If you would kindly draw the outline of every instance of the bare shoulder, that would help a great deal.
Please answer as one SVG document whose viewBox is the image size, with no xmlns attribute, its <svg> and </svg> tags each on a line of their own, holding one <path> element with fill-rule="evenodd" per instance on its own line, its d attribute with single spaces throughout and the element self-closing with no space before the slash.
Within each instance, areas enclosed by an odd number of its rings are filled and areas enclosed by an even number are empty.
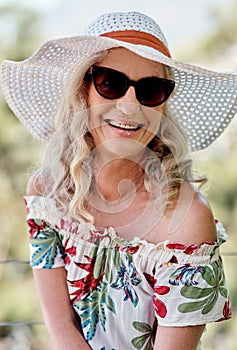
<svg viewBox="0 0 237 350">
<path fill-rule="evenodd" d="M 43 195 L 43 180 L 42 169 L 40 168 L 32 175 L 28 182 L 26 190 L 26 194 L 29 196 L 39 196 Z"/>
<path fill-rule="evenodd" d="M 169 220 L 169 225 L 170 231 L 173 235 L 171 233 L 172 240 L 174 240 L 184 244 L 199 244 L 206 241 L 216 241 L 216 227 L 215 222 L 212 211 L 209 204 L 203 195 L 188 184 L 185 184 L 181 190 L 179 200 L 177 206 L 173 212 L 172 216 Z"/>
</svg>

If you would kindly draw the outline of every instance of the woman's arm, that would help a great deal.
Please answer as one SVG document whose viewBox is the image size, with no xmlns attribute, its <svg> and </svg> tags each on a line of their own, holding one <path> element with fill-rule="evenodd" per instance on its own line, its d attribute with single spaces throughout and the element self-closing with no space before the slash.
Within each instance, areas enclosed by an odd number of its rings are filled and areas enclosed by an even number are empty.
<svg viewBox="0 0 237 350">
<path fill-rule="evenodd" d="M 198 193 L 193 191 L 193 189 L 189 186 L 184 185 L 183 193 L 183 197 L 180 198 L 179 205 L 176 209 L 173 220 L 176 220 L 179 224 L 174 232 L 165 238 L 174 243 L 178 242 L 185 245 L 189 245 L 194 244 L 198 245 L 207 241 L 216 241 L 216 227 L 212 212 L 206 200 Z M 202 325 L 173 327 L 165 326 L 158 326 L 155 343 L 154 350 L 196 350 L 206 324 Z M 177 305 L 174 300 L 173 308 L 176 309 Z M 186 200 L 190 198 L 192 199 L 190 201 Z"/>
<path fill-rule="evenodd" d="M 33 269 L 33 272 L 44 318 L 48 330 L 52 339 L 53 347 L 54 350 L 87 350 L 91 349 L 89 345 L 86 342 L 80 330 L 80 326 L 77 321 L 76 315 L 71 304 L 66 283 L 66 272 L 64 267 L 49 269 Z"/>
<path fill-rule="evenodd" d="M 203 331 L 206 325 L 202 325 L 200 326 L 178 327 L 166 327 L 158 326 L 155 343 L 154 350 L 196 350 Z"/>
<path fill-rule="evenodd" d="M 52 339 L 53 346 L 52 350 L 87 350 L 91 349 L 85 340 L 81 332 L 80 325 L 78 324 L 76 315 L 71 304 L 66 281 L 66 271 L 64 267 L 57 267 L 59 268 L 45 269 L 33 269 L 33 273 L 40 300 L 41 307 L 46 325 Z M 43 193 L 42 185 L 45 184 L 46 179 L 43 178 L 41 169 L 39 169 L 31 178 L 28 184 L 26 192 L 28 196 L 34 195 L 41 196 Z"/>
</svg>

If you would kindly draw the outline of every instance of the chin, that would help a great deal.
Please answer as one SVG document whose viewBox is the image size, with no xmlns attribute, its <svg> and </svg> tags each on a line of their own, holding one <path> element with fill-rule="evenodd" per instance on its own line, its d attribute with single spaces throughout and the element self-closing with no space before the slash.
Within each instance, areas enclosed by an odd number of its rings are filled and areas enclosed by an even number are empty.
<svg viewBox="0 0 237 350">
<path fill-rule="evenodd" d="M 123 139 L 114 139 L 109 141 L 105 142 L 99 146 L 96 147 L 98 151 L 100 147 L 103 154 L 108 154 L 116 156 L 116 158 L 124 158 L 135 159 L 142 154 L 143 154 L 147 146 L 135 140 Z"/>
</svg>

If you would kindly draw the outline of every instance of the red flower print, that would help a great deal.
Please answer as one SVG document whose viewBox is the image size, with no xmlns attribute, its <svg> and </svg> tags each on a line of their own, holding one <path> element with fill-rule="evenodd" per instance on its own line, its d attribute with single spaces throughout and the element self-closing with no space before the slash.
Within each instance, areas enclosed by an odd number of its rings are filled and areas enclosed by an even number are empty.
<svg viewBox="0 0 237 350">
<path fill-rule="evenodd" d="M 232 314 L 231 309 L 230 300 L 229 300 L 226 302 L 225 303 L 223 311 L 224 319 L 228 319 L 231 318 Z"/>
<path fill-rule="evenodd" d="M 176 249 L 180 250 L 184 250 L 186 247 L 185 245 L 177 243 L 169 243 L 168 245 L 167 243 L 167 248 L 172 249 L 170 250 Z"/>
<path fill-rule="evenodd" d="M 203 244 L 213 245 L 216 243 L 214 242 L 205 241 L 199 245 L 191 244 L 193 245 L 185 245 L 177 243 L 171 243 L 167 244 L 167 248 L 171 249 L 171 250 L 175 249 L 179 250 L 183 250 L 183 253 L 186 254 L 190 255 L 191 254 L 200 248 Z"/>
<path fill-rule="evenodd" d="M 167 309 L 164 303 L 159 299 L 158 299 L 155 294 L 153 301 L 154 301 L 154 308 L 156 315 L 157 315 L 162 318 L 164 318 L 165 317 L 167 313 Z M 163 295 L 167 294 L 170 290 L 170 288 L 166 286 L 156 286 L 158 287 L 154 287 L 154 291 L 156 294 Z"/>
<path fill-rule="evenodd" d="M 60 221 L 60 228 L 64 230 L 68 231 L 73 234 L 77 234 L 78 232 L 78 225 L 73 223 L 73 222 L 66 220 L 62 218 Z"/>
<path fill-rule="evenodd" d="M 150 274 L 144 273 L 145 278 L 154 290 L 154 293 L 159 295 L 163 295 L 167 294 L 170 290 L 170 288 L 166 286 L 158 286 L 157 284 L 157 280 L 152 276 Z M 162 318 L 164 318 L 165 317 L 167 313 L 167 309 L 164 303 L 159 299 L 158 299 L 156 295 L 155 294 L 153 299 L 154 303 L 154 308 L 156 315 L 157 315 Z"/>
<path fill-rule="evenodd" d="M 69 265 L 71 261 L 71 257 L 75 256 L 77 252 L 75 246 L 72 246 L 68 248 L 67 247 L 69 241 L 69 237 L 65 243 L 65 249 L 64 251 L 66 256 L 64 260 L 66 265 Z"/>
<path fill-rule="evenodd" d="M 90 235 L 88 239 L 88 242 L 92 243 L 96 242 L 97 243 L 96 241 L 98 237 L 98 234 L 90 230 Z"/>
<path fill-rule="evenodd" d="M 164 303 L 155 296 L 154 297 L 154 306 L 155 314 L 162 318 L 164 318 L 165 317 L 167 313 L 167 309 Z"/>
<path fill-rule="evenodd" d="M 153 289 L 154 287 L 154 286 L 157 280 L 151 275 L 147 273 L 144 273 L 144 275 L 147 281 L 150 285 Z"/>
<path fill-rule="evenodd" d="M 191 245 L 187 246 L 182 244 L 174 243 L 175 244 L 169 243 L 171 244 L 167 244 L 167 248 L 171 249 L 171 250 L 175 249 L 180 250 L 184 250 L 182 251 L 186 254 L 191 254 L 201 246 L 195 245 Z"/>
<path fill-rule="evenodd" d="M 154 292 L 160 295 L 162 295 L 167 294 L 170 290 L 170 288 L 166 286 L 156 286 L 158 287 L 154 287 Z"/>
<path fill-rule="evenodd" d="M 178 260 L 176 256 L 174 254 L 168 262 L 167 265 L 178 264 Z"/>
<path fill-rule="evenodd" d="M 215 322 L 218 322 L 230 319 L 232 315 L 230 301 L 228 298 L 228 301 L 225 302 L 223 310 L 223 317 L 220 319 Z"/>
<path fill-rule="evenodd" d="M 107 233 L 104 231 L 100 230 L 96 231 L 91 230 L 89 231 L 90 235 L 88 239 L 88 242 L 93 243 L 97 245 L 99 245 L 104 239 L 109 238 L 107 239 L 111 240 L 109 233 Z"/>
<path fill-rule="evenodd" d="M 31 238 L 35 235 L 36 232 L 38 234 L 40 230 L 42 230 L 46 228 L 46 222 L 43 220 L 37 220 L 37 222 L 33 219 L 29 219 L 28 221 L 27 219 L 29 233 Z"/>
<path fill-rule="evenodd" d="M 84 270 L 89 272 L 84 278 L 74 281 L 68 281 L 68 282 L 72 287 L 77 288 L 76 291 L 71 293 L 70 295 L 73 296 L 72 301 L 74 303 L 75 303 L 88 293 L 92 292 L 99 284 L 101 281 L 103 277 L 103 272 L 99 278 L 95 278 L 93 273 L 96 259 L 96 255 L 94 258 L 90 258 L 89 256 L 85 256 L 86 260 L 87 259 L 88 263 L 75 263 L 78 267 Z"/>
<path fill-rule="evenodd" d="M 134 246 L 122 246 L 116 245 L 115 248 L 118 251 L 122 251 L 130 254 L 134 254 L 138 251 L 139 247 L 138 246 L 132 247 Z"/>
</svg>

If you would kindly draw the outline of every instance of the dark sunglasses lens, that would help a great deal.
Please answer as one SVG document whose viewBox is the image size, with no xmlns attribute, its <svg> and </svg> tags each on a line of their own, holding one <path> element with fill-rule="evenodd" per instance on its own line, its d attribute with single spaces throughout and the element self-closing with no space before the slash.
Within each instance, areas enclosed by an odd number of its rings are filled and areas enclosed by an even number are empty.
<svg viewBox="0 0 237 350">
<path fill-rule="evenodd" d="M 127 89 L 127 83 L 126 79 L 121 73 L 114 70 L 108 68 L 98 67 L 93 67 L 92 74 L 95 87 L 98 93 L 105 98 L 110 99 L 115 99 L 120 97 L 124 95 Z"/>
<path fill-rule="evenodd" d="M 136 92 L 136 96 L 139 102 L 143 105 L 150 107 L 161 105 L 163 103 L 168 99 L 173 90 L 175 85 L 174 81 L 156 77 L 143 78 L 135 82 L 130 81 L 124 74 L 120 72 L 106 67 L 94 66 L 92 69 L 92 74 L 94 85 L 98 93 L 103 97 L 107 99 L 116 99 L 122 97 L 126 92 L 129 86 L 132 85 L 135 87 Z"/>
<path fill-rule="evenodd" d="M 152 106 L 156 106 L 160 105 L 166 101 L 167 100 L 174 89 L 175 84 L 174 81 L 160 78 L 152 77 L 148 78 L 145 78 L 140 80 L 137 84 L 137 90 L 136 88 L 137 97 L 141 104 L 152 107 Z"/>
</svg>

